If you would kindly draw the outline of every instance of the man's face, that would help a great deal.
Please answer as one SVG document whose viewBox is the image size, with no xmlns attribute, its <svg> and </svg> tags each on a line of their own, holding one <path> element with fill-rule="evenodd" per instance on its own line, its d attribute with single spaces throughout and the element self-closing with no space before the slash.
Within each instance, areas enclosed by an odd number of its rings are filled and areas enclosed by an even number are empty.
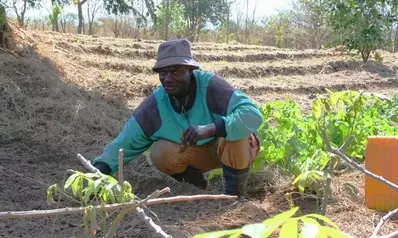
<svg viewBox="0 0 398 238">
<path fill-rule="evenodd" d="M 182 96 L 186 94 L 188 90 L 190 82 L 190 68 L 187 66 L 183 66 L 177 65 L 175 66 L 170 66 L 159 70 L 159 78 L 162 84 L 165 89 L 166 93 L 172 96 Z"/>
</svg>

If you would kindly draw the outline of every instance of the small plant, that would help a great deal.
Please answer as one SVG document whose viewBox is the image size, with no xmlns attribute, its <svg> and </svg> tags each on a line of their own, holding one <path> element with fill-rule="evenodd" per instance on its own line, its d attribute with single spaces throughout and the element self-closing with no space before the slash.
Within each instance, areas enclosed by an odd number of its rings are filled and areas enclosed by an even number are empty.
<svg viewBox="0 0 398 238">
<path fill-rule="evenodd" d="M 332 221 L 326 217 L 318 214 L 309 214 L 298 217 L 292 217 L 298 211 L 298 206 L 289 210 L 279 214 L 271 218 L 265 220 L 261 223 L 251 224 L 244 225 L 242 228 L 222 231 L 211 232 L 195 235 L 194 238 L 211 238 L 228 237 L 233 238 L 240 237 L 240 235 L 245 235 L 254 238 L 265 238 L 275 233 L 278 233 L 280 238 L 304 237 L 308 238 L 317 237 L 321 237 L 344 238 L 349 236 L 340 231 L 339 227 Z M 317 220 L 317 219 L 327 224 L 328 225 L 321 225 Z M 280 227 L 279 231 L 276 230 Z"/>
<path fill-rule="evenodd" d="M 60 196 L 64 195 L 72 200 L 72 201 L 77 202 L 82 206 L 87 207 L 83 214 L 83 221 L 86 237 L 90 231 L 92 236 L 95 236 L 99 217 L 104 220 L 110 215 L 106 212 L 100 212 L 93 209 L 93 205 L 103 205 L 108 204 L 129 202 L 135 200 L 135 196 L 132 192 L 132 186 L 126 181 L 123 182 L 123 186 L 121 186 L 117 180 L 111 176 L 98 173 L 83 173 L 78 171 L 74 171 L 67 179 L 62 189 L 58 184 L 51 185 L 47 190 L 47 202 L 50 206 L 56 203 L 53 198 L 54 194 Z M 125 212 L 124 209 L 117 218 L 112 222 L 112 226 L 106 237 L 112 237 L 112 236 L 121 220 L 119 216 L 124 216 Z M 107 227 L 105 221 L 102 229 L 106 233 Z"/>
</svg>

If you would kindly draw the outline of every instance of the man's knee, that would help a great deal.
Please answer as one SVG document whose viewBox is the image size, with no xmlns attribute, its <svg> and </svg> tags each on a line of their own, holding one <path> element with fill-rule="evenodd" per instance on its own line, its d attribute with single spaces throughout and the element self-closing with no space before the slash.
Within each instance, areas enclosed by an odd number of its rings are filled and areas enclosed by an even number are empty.
<svg viewBox="0 0 398 238">
<path fill-rule="evenodd" d="M 166 140 L 160 140 L 155 142 L 151 150 L 150 158 L 154 166 L 158 168 L 161 171 L 167 174 L 174 174 L 183 172 L 187 167 L 180 161 L 179 145 L 170 141 Z"/>
<path fill-rule="evenodd" d="M 222 163 L 226 165 L 235 169 L 244 169 L 250 166 L 250 165 L 258 154 L 259 150 L 259 145 L 253 135 L 250 136 L 241 140 L 235 141 L 228 141 L 224 139 L 220 139 L 218 147 L 218 154 L 221 159 Z"/>
</svg>

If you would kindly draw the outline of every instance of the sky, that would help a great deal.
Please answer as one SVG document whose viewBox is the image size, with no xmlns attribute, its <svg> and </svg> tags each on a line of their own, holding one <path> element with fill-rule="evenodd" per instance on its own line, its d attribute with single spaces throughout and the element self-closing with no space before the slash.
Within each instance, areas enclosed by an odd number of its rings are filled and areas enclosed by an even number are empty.
<svg viewBox="0 0 398 238">
<path fill-rule="evenodd" d="M 277 13 L 277 9 L 288 9 L 290 6 L 290 0 L 249 0 L 249 16 L 251 16 L 255 7 L 255 11 L 256 10 L 255 14 L 255 18 L 258 20 L 264 16 L 268 16 Z M 232 19 L 235 19 L 237 10 L 242 12 L 244 15 L 246 12 L 246 4 L 247 0 L 236 0 L 237 4 L 233 5 L 232 9 Z M 44 8 L 39 11 L 29 11 L 25 14 L 28 16 L 43 16 L 48 15 L 48 10 Z M 77 13 L 77 7 L 72 5 L 65 8 L 66 12 L 72 12 Z M 46 3 L 46 6 L 50 11 L 51 7 L 51 0 L 42 0 Z M 161 1 L 159 0 L 155 1 L 155 3 Z M 87 12 L 83 10 L 85 14 Z"/>
</svg>

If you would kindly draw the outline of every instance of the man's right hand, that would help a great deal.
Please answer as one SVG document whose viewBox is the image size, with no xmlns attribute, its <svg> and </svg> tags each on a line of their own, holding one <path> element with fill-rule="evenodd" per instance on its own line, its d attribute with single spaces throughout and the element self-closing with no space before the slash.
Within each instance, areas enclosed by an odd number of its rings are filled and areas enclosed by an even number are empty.
<svg viewBox="0 0 398 238">
<path fill-rule="evenodd" d="M 111 173 L 111 169 L 109 165 L 107 163 L 103 162 L 96 162 L 92 165 L 99 170 L 100 170 L 101 173 L 108 175 Z"/>
</svg>

